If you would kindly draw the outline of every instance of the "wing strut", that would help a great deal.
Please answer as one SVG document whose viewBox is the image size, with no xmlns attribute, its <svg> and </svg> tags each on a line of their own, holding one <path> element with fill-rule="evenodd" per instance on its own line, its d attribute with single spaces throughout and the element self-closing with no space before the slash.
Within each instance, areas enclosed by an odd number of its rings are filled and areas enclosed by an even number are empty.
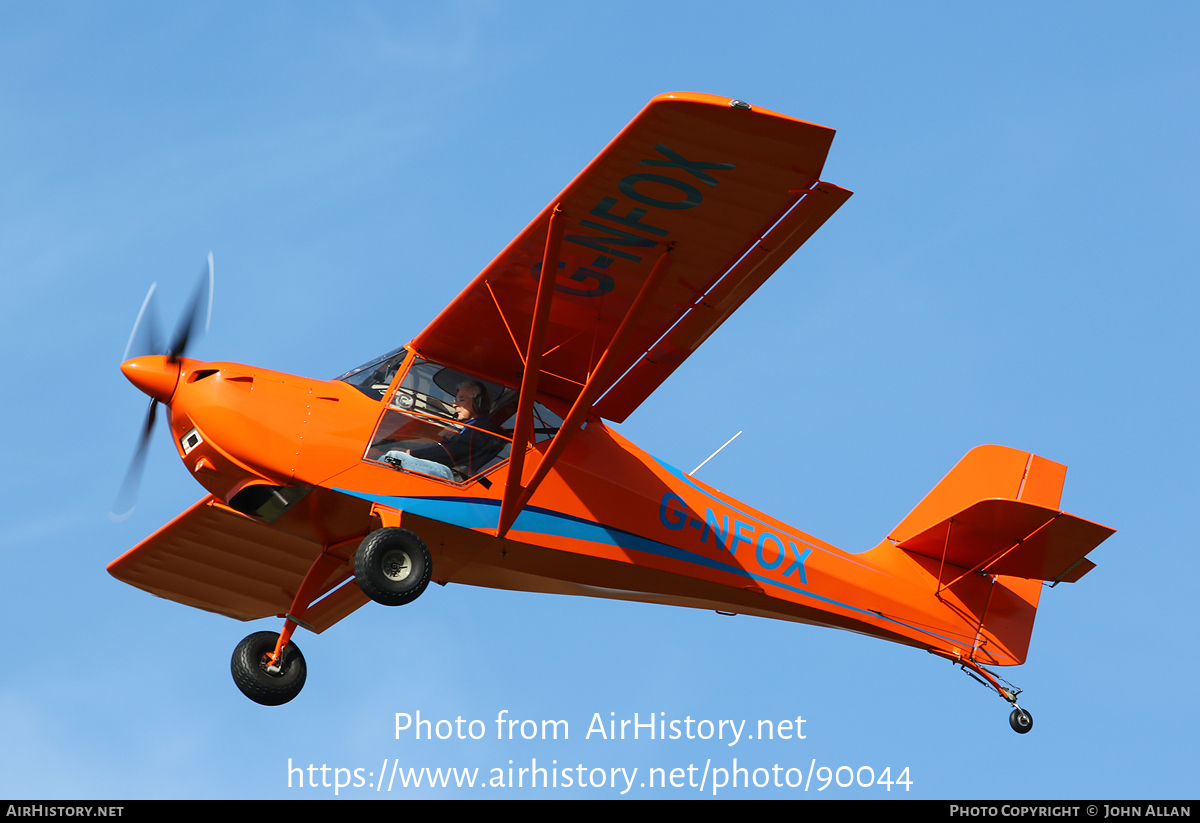
<svg viewBox="0 0 1200 823">
<path fill-rule="evenodd" d="M 643 283 L 629 310 L 605 350 L 538 465 L 530 482 L 522 487 L 515 463 L 511 464 L 496 535 L 501 538 L 507 533 L 518 515 L 564 450 L 576 431 L 591 412 L 606 383 L 607 376 L 620 357 L 632 334 L 662 281 L 671 267 L 672 242 L 660 256 L 649 276 Z M 517 456 L 517 442 L 520 437 L 523 453 L 525 437 L 518 418 L 512 455 Z M 523 384 L 521 402 L 526 402 Z M 538 299 L 540 304 L 542 286 L 540 282 Z M 526 378 L 532 370 L 527 362 Z"/>
<path fill-rule="evenodd" d="M 518 497 L 522 490 L 521 482 L 525 453 L 532 434 L 532 412 L 541 370 L 540 365 L 563 238 L 567 222 L 559 203 L 551 213 L 531 328 L 527 348 L 510 455 L 510 465 L 501 507 L 500 523 L 505 524 L 505 512 L 515 511 Z M 508 522 L 515 518 L 515 512 Z"/>
</svg>

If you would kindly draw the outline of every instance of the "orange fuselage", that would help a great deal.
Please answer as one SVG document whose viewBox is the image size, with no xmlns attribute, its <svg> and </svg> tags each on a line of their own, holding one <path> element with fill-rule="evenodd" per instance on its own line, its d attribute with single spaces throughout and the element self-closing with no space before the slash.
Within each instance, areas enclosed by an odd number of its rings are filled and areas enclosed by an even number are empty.
<svg viewBox="0 0 1200 823">
<path fill-rule="evenodd" d="M 227 502 L 252 484 L 322 490 L 303 521 L 285 518 L 273 525 L 327 546 L 364 536 L 383 510 L 421 536 L 432 552 L 434 581 L 672 604 L 842 628 L 983 663 L 1012 666 L 1024 661 L 1042 583 L 1000 575 L 972 575 L 939 592 L 939 564 L 884 542 L 866 553 L 850 554 L 760 512 L 651 457 L 594 417 L 574 437 L 504 538 L 495 537 L 509 461 L 464 484 L 398 470 L 363 457 L 385 405 L 344 382 L 315 380 L 232 363 L 145 357 L 127 363 L 123 370 L 140 388 L 170 405 L 173 440 L 189 471 L 214 497 Z M 531 446 L 523 472 L 528 478 L 549 443 Z"/>
</svg>

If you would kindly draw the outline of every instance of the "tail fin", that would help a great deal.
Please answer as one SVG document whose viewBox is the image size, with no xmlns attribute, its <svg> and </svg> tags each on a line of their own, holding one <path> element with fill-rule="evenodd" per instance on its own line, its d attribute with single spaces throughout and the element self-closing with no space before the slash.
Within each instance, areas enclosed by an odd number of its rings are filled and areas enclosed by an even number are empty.
<svg viewBox="0 0 1200 823">
<path fill-rule="evenodd" d="M 1112 534 L 1113 530 L 1058 510 L 1067 467 L 1033 454 L 998 446 L 979 446 L 967 454 L 888 536 L 900 549 L 966 570 L 1056 582 L 1074 582 L 1096 566 L 1084 556 Z M 939 578 L 939 585 L 950 584 L 944 576 Z"/>
<path fill-rule="evenodd" d="M 984 445 L 972 449 L 959 462 L 893 530 L 888 538 L 897 543 L 902 543 L 982 500 L 998 498 L 1019 501 L 1058 510 L 1067 467 L 1028 452 L 995 445 Z"/>
<path fill-rule="evenodd" d="M 1043 581 L 1074 582 L 1096 566 L 1084 556 L 1112 534 L 1113 530 L 1058 510 L 1067 467 L 1028 452 L 992 445 L 973 448 L 890 533 L 889 540 L 937 575 L 937 590 L 951 589 L 975 572 L 997 576 L 986 597 L 971 607 L 980 622 L 980 634 L 1020 661 L 1025 657 Z"/>
</svg>

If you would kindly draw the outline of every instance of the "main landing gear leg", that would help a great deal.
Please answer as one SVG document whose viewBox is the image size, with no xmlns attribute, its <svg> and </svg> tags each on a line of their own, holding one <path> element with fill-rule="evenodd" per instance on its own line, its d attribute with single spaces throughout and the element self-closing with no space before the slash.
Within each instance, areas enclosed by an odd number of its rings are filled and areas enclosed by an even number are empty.
<svg viewBox="0 0 1200 823">
<path fill-rule="evenodd" d="M 969 675 L 987 687 L 996 691 L 997 694 L 1013 706 L 1009 719 L 1010 727 L 1019 734 L 1025 734 L 1033 729 L 1033 719 L 1032 714 L 1018 705 L 1017 698 L 1022 690 L 1005 681 L 986 668 L 971 660 L 956 656 L 948 658 L 959 666 Z"/>
<path fill-rule="evenodd" d="M 323 551 L 313 563 L 296 593 L 280 633 L 259 632 L 246 637 L 235 649 L 231 662 L 231 672 L 236 685 L 249 699 L 262 705 L 281 705 L 295 698 L 301 690 L 306 679 L 306 664 L 297 646 L 289 641 L 298 624 L 312 629 L 302 618 L 322 585 L 344 560 Z"/>
</svg>

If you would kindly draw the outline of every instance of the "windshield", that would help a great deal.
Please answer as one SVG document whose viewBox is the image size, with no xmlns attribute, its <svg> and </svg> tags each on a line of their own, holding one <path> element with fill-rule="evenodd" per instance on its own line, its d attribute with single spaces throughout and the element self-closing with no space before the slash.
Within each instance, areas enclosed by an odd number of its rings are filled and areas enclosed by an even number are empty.
<svg viewBox="0 0 1200 823">
<path fill-rule="evenodd" d="M 381 399 L 407 355 L 407 350 L 401 347 L 341 375 L 333 379 L 349 383 L 373 399 Z"/>
</svg>

